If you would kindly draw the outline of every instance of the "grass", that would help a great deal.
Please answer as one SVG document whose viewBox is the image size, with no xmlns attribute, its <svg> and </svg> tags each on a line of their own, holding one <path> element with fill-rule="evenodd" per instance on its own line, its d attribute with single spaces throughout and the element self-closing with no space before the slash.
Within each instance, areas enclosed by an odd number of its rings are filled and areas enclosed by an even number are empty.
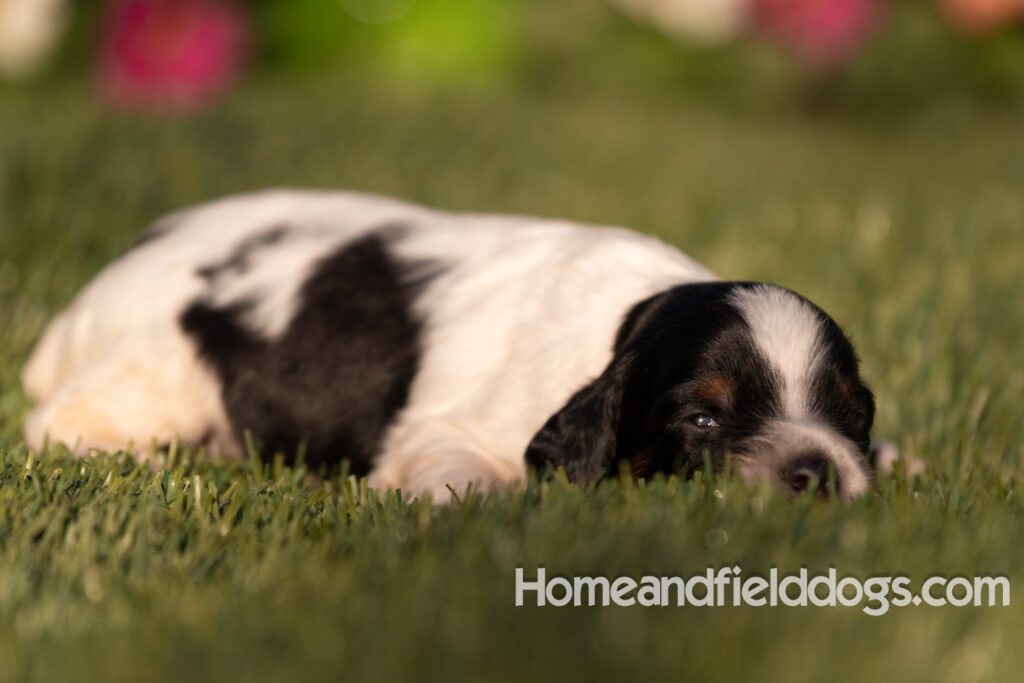
<svg viewBox="0 0 1024 683">
<path fill-rule="evenodd" d="M 282 83 L 258 80 L 216 112 L 190 121 L 124 117 L 99 112 L 75 85 L 0 96 L 0 680 L 451 680 L 722 679 L 963 681 L 1010 680 L 1019 677 L 1024 620 L 1019 599 L 1009 608 L 908 607 L 870 618 L 856 609 L 514 608 L 514 567 L 546 567 L 549 575 L 692 574 L 709 566 L 739 564 L 747 574 L 835 567 L 858 575 L 905 573 L 918 582 L 932 574 L 1006 574 L 1017 591 L 1024 582 L 1022 503 L 1024 336 L 1024 142 L 1016 116 L 957 104 L 887 121 L 834 112 L 815 116 L 781 107 L 758 113 L 621 83 L 607 89 L 560 87 L 425 95 L 351 83 Z M 151 220 L 166 210 L 238 190 L 280 185 L 366 188 L 449 208 L 523 212 L 629 225 L 658 234 L 730 278 L 772 280 L 801 291 L 833 313 L 856 340 L 880 407 L 875 432 L 928 464 L 922 478 L 882 480 L 880 493 L 847 506 L 784 500 L 728 482 L 615 480 L 584 492 L 554 478 L 486 499 L 473 495 L 450 507 L 369 495 L 359 482 L 275 466 L 214 461 L 186 452 L 162 454 L 152 469 L 103 455 L 76 463 L 57 451 L 30 455 L 18 432 L 27 405 L 17 374 L 46 320 Z"/>
</svg>

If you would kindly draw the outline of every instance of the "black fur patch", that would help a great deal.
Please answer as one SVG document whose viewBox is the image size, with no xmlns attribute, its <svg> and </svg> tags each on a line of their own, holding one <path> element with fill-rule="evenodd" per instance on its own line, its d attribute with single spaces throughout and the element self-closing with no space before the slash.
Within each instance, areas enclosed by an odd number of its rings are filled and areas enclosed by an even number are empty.
<svg viewBox="0 0 1024 683">
<path fill-rule="evenodd" d="M 261 443 L 265 458 L 281 452 L 291 459 L 301 442 L 307 445 L 306 461 L 313 467 L 335 464 L 348 457 L 354 474 L 368 474 L 386 428 L 405 404 L 419 365 L 422 324 L 411 311 L 419 290 L 440 270 L 434 264 L 400 264 L 389 252 L 388 243 L 400 233 L 391 227 L 349 243 L 321 261 L 300 291 L 298 310 L 285 333 L 271 342 L 252 333 L 243 322 L 248 303 L 218 309 L 200 300 L 192 304 L 181 317 L 182 328 L 196 340 L 201 356 L 214 367 L 221 380 L 224 404 L 238 437 L 248 428 Z"/>
<path fill-rule="evenodd" d="M 664 294 L 662 302 L 635 335 L 630 346 L 637 355 L 640 371 L 633 373 L 625 389 L 619 458 L 631 458 L 633 452 L 645 452 L 650 472 L 683 470 L 690 473 L 703 467 L 705 454 L 711 458 L 714 469 L 724 469 L 726 453 L 735 452 L 737 445 L 759 432 L 767 421 L 780 412 L 780 380 L 759 351 L 746 321 L 728 300 L 736 289 L 750 286 L 745 283 L 711 282 L 676 287 Z M 721 380 L 736 388 L 726 404 L 712 401 L 703 390 L 708 382 Z M 702 414 L 716 419 L 720 426 L 712 429 L 700 427 L 694 420 Z"/>
<path fill-rule="evenodd" d="M 631 342 L 638 331 L 643 328 L 658 308 L 662 304 L 670 297 L 672 290 L 651 297 L 633 306 L 625 316 L 617 332 L 613 350 L 616 354 L 621 352 L 626 345 Z"/>
<path fill-rule="evenodd" d="M 811 390 L 818 402 L 815 407 L 818 414 L 839 432 L 858 445 L 862 453 L 868 453 L 870 449 L 869 433 L 874 421 L 875 405 L 873 394 L 859 377 L 859 363 L 852 345 L 840 327 L 820 309 L 816 309 L 822 318 L 823 325 L 821 339 L 824 349 L 826 362 L 818 369 L 812 381 Z"/>
<path fill-rule="evenodd" d="M 711 282 L 677 286 L 637 304 L 627 313 L 615 339 L 613 361 L 598 379 L 578 391 L 542 428 L 527 447 L 527 463 L 541 468 L 547 463 L 563 467 L 572 481 L 588 482 L 615 471 L 617 462 L 627 459 L 639 475 L 682 468 L 693 471 L 701 466 L 707 450 L 720 468 L 725 444 L 709 440 L 707 432 L 692 429 L 688 417 L 710 411 L 697 398 L 696 384 L 707 374 L 726 374 L 744 389 L 735 408 L 744 418 L 736 421 L 744 433 L 758 429 L 773 409 L 778 396 L 773 377 L 765 374 L 767 366 L 758 354 L 745 321 L 726 298 L 740 283 Z"/>
<path fill-rule="evenodd" d="M 288 228 L 284 226 L 277 226 L 266 230 L 243 240 L 227 258 L 220 262 L 200 267 L 196 270 L 196 274 L 207 280 L 213 280 L 225 274 L 242 275 L 246 273 L 251 266 L 253 257 L 259 250 L 273 247 L 288 235 Z"/>
</svg>

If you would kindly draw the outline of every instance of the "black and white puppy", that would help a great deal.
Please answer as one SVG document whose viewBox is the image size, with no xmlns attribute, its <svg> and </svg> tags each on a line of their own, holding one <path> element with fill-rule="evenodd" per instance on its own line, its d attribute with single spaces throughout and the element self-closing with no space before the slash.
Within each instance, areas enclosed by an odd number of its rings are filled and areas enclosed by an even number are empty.
<svg viewBox="0 0 1024 683">
<path fill-rule="evenodd" d="M 835 321 L 804 298 L 774 285 L 722 281 L 671 246 L 628 230 L 518 217 L 445 213 L 365 194 L 271 191 L 226 199 L 166 217 L 153 225 L 134 249 L 100 273 L 50 325 L 24 370 L 24 387 L 37 404 L 26 420 L 27 444 L 38 450 L 48 438 L 84 453 L 89 449 L 146 451 L 150 443 L 182 442 L 238 454 L 244 430 L 251 430 L 267 454 L 294 454 L 301 442 L 312 466 L 349 459 L 353 472 L 369 475 L 371 486 L 431 494 L 439 500 L 471 483 L 489 489 L 521 480 L 529 466 L 562 465 L 571 480 L 586 483 L 618 470 L 624 460 L 638 477 L 674 470 L 696 471 L 709 455 L 716 469 L 732 469 L 747 479 L 766 478 L 798 492 L 815 482 L 825 494 L 831 469 L 842 498 L 866 492 L 871 480 L 866 458 L 874 407 L 850 343 Z"/>
</svg>

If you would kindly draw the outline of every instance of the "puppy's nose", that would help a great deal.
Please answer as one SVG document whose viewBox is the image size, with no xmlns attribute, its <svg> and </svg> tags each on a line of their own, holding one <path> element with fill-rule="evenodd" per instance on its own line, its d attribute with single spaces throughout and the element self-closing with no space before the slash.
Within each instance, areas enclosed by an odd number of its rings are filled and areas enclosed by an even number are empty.
<svg viewBox="0 0 1024 683">
<path fill-rule="evenodd" d="M 800 494 L 812 487 L 819 496 L 826 497 L 830 496 L 829 485 L 829 469 L 831 461 L 824 453 L 816 451 L 802 453 L 785 465 L 782 474 L 783 483 L 795 494 Z M 835 478 L 837 493 L 841 485 L 837 472 Z"/>
</svg>

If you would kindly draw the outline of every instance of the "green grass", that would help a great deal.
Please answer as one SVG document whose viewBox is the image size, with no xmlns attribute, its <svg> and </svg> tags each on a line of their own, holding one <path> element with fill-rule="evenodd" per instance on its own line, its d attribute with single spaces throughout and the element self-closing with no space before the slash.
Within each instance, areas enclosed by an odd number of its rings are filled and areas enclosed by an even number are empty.
<svg viewBox="0 0 1024 683">
<path fill-rule="evenodd" d="M 185 121 L 111 116 L 95 110 L 82 90 L 67 86 L 0 96 L 0 680 L 465 680 L 551 680 L 723 678 L 942 681 L 1012 680 L 1020 676 L 1024 613 L 1015 593 L 1011 608 L 904 608 L 873 619 L 856 609 L 514 608 L 514 567 L 546 567 L 549 574 L 691 574 L 711 565 L 740 564 L 746 575 L 806 568 L 868 574 L 1007 574 L 1015 590 L 1024 585 L 1022 493 L 1024 358 L 1024 141 L 1017 116 L 958 105 L 886 121 L 833 112 L 814 117 L 782 106 L 757 114 L 619 82 L 607 88 L 555 87 L 427 96 L 349 83 L 257 81 L 215 113 Z M 922 478 L 881 481 L 881 494 L 846 505 L 784 500 L 726 482 L 612 481 L 588 492 L 551 479 L 519 491 L 442 508 L 389 496 L 378 502 L 353 481 L 172 453 L 151 469 L 104 458 L 75 462 L 55 452 L 30 457 L 20 439 L 20 420 L 29 406 L 17 382 L 20 368 L 47 319 L 160 212 L 229 192 L 280 185 L 366 188 L 448 208 L 522 212 L 628 225 L 658 234 L 730 278 L 772 280 L 801 291 L 831 312 L 854 336 L 879 405 L 876 433 L 929 464 Z"/>
</svg>

